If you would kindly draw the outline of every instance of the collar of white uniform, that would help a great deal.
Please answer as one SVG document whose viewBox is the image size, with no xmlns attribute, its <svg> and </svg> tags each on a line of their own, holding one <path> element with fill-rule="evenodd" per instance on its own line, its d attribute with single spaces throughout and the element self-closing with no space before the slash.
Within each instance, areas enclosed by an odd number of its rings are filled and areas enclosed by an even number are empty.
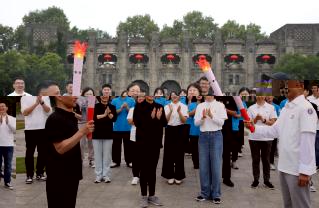
<svg viewBox="0 0 319 208">
<path fill-rule="evenodd" d="M 287 104 L 288 107 L 292 107 L 298 105 L 304 101 L 305 99 L 304 95 L 303 94 L 296 97 L 296 98 L 289 102 Z"/>
</svg>

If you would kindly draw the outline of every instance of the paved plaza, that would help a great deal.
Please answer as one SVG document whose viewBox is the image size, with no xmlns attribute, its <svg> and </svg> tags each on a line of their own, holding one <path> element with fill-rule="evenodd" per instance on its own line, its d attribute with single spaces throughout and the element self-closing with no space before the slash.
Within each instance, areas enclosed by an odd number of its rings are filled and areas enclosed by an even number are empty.
<svg viewBox="0 0 319 208">
<path fill-rule="evenodd" d="M 252 176 L 250 152 L 247 141 L 243 150 L 244 156 L 238 160 L 239 170 L 232 170 L 232 179 L 235 184 L 233 189 L 222 184 L 222 205 L 215 205 L 210 202 L 197 202 L 194 198 L 198 195 L 200 188 L 198 170 L 192 169 L 192 162 L 190 157 L 186 156 L 185 161 L 186 178 L 182 185 L 168 185 L 165 179 L 160 176 L 162 164 L 162 154 L 159 162 L 157 174 L 157 188 L 156 195 L 159 196 L 166 208 L 195 208 L 218 207 L 228 208 L 232 207 L 273 208 L 282 207 L 282 202 L 277 171 L 271 171 L 271 179 L 276 189 L 274 190 L 267 190 L 261 186 L 257 189 L 251 189 Z M 88 167 L 88 161 L 84 161 L 84 178 L 80 184 L 77 201 L 77 208 L 135 208 L 139 207 L 140 189 L 139 185 L 133 186 L 130 184 L 132 175 L 131 169 L 125 166 L 123 162 L 121 167 L 112 169 L 112 182 L 108 184 L 103 183 L 95 184 L 93 182 L 95 178 L 94 169 Z M 24 184 L 25 174 L 18 174 L 16 179 L 13 179 L 14 191 L 5 190 L 1 185 L 0 192 L 0 207 L 35 208 L 43 208 L 47 207 L 46 203 L 45 182 L 34 181 L 32 185 Z M 23 131 L 17 131 L 17 142 L 16 153 L 17 157 L 24 156 L 24 136 Z M 312 207 L 319 207 L 319 192 L 311 193 L 312 203 Z M 313 180 L 319 190 L 319 178 L 317 173 Z"/>
</svg>

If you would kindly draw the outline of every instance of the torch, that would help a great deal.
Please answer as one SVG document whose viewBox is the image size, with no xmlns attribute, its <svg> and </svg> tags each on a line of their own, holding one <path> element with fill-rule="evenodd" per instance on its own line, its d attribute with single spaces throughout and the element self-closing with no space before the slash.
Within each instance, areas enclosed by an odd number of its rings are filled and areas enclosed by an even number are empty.
<svg viewBox="0 0 319 208">
<path fill-rule="evenodd" d="M 87 117 L 87 121 L 89 121 L 93 120 L 94 113 L 95 101 L 95 96 L 88 96 L 90 97 L 86 97 L 88 98 L 88 102 Z M 92 133 L 89 133 L 87 136 L 88 139 L 92 139 Z"/>
<path fill-rule="evenodd" d="M 84 57 L 87 47 L 87 43 L 85 43 L 85 42 L 81 44 L 80 41 L 75 41 L 74 48 L 74 58 L 73 77 L 73 89 L 72 96 L 80 96 L 81 92 L 81 83 L 82 75 L 83 61 Z"/>
<path fill-rule="evenodd" d="M 249 121 L 250 121 L 250 118 L 245 107 L 244 106 L 242 100 L 240 96 L 233 96 L 233 98 L 236 104 L 238 109 L 240 110 L 241 114 L 244 119 L 244 120 Z M 255 129 L 253 125 L 249 125 L 248 127 L 249 127 L 251 133 L 254 133 Z"/>
<path fill-rule="evenodd" d="M 202 56 L 199 56 L 199 60 L 196 62 L 199 66 L 201 70 L 202 70 L 209 81 L 214 92 L 214 95 L 217 96 L 223 96 L 222 92 L 218 83 L 213 73 L 209 63 L 207 61 L 205 56 L 204 55 L 200 55 Z M 245 120 L 250 121 L 250 119 L 245 108 L 241 99 L 239 96 L 233 96 L 233 98 L 236 103 L 237 107 L 240 111 L 242 116 Z M 250 125 L 249 128 L 252 133 L 255 131 L 254 126 Z"/>
</svg>

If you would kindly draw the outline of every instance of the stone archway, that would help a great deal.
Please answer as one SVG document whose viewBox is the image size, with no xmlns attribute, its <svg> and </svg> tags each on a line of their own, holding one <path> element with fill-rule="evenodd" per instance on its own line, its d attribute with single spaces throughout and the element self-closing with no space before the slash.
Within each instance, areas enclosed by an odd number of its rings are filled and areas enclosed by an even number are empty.
<svg viewBox="0 0 319 208">
<path fill-rule="evenodd" d="M 163 88 L 166 95 L 170 94 L 171 91 L 176 91 L 174 92 L 179 93 L 181 91 L 181 87 L 180 87 L 179 83 L 173 80 L 168 80 L 164 82 L 161 86 L 162 90 Z"/>
<path fill-rule="evenodd" d="M 149 87 L 147 83 L 142 80 L 136 80 L 131 83 L 133 83 L 139 85 L 141 90 L 145 91 L 146 95 L 149 95 Z"/>
</svg>

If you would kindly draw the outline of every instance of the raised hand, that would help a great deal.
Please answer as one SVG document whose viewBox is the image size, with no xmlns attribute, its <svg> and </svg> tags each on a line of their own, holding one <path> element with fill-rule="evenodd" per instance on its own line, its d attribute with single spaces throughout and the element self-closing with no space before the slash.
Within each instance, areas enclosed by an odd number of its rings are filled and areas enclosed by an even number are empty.
<svg viewBox="0 0 319 208">
<path fill-rule="evenodd" d="M 206 109 L 203 109 L 202 114 L 202 119 L 208 118 L 207 117 L 207 113 Z"/>
<path fill-rule="evenodd" d="M 181 109 L 181 108 L 180 104 L 177 109 L 177 112 L 180 113 Z"/>
<path fill-rule="evenodd" d="M 154 119 L 156 115 L 156 108 L 154 107 L 151 114 L 151 118 Z"/>
<path fill-rule="evenodd" d="M 173 110 L 173 105 L 171 104 L 169 104 L 169 108 L 172 113 Z"/>
<path fill-rule="evenodd" d="M 163 112 L 163 108 L 161 108 L 157 110 L 156 116 L 158 120 L 160 120 Z"/>
<path fill-rule="evenodd" d="M 95 121 L 91 120 L 87 122 L 85 126 L 83 126 L 80 130 L 84 135 L 88 135 L 86 134 L 90 133 L 94 131 L 94 122 Z"/>
<path fill-rule="evenodd" d="M 211 111 L 212 110 L 208 108 L 209 109 L 206 109 L 207 114 L 212 120 L 213 115 Z"/>
<path fill-rule="evenodd" d="M 261 115 L 259 114 L 257 114 L 256 119 L 255 117 L 256 121 L 261 120 L 262 122 L 263 119 Z"/>
</svg>

